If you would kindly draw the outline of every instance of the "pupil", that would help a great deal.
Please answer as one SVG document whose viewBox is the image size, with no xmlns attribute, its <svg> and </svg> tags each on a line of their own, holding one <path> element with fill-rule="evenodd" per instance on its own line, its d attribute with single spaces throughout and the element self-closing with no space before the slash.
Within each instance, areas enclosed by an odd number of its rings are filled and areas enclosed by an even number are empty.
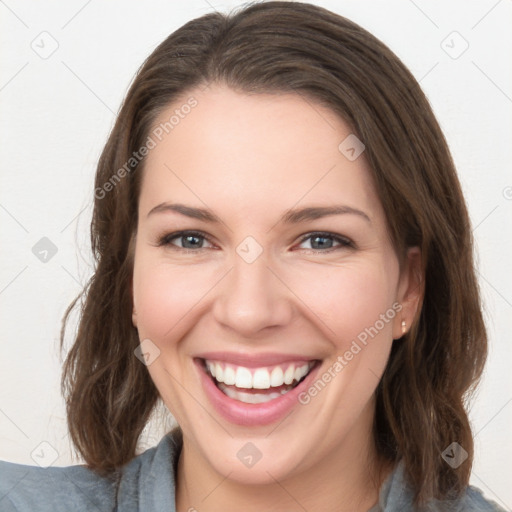
<svg viewBox="0 0 512 512">
<path fill-rule="evenodd" d="M 187 248 L 193 248 L 198 246 L 199 244 L 195 243 L 197 244 L 192 243 L 191 245 L 187 245 L 191 239 L 192 240 L 199 241 L 199 237 L 192 235 L 188 235 L 182 238 L 186 239 L 185 240 L 184 247 Z"/>
<path fill-rule="evenodd" d="M 317 236 L 313 237 L 313 243 L 312 245 L 314 246 L 316 241 L 319 240 L 327 240 L 327 244 L 321 242 L 319 245 L 319 247 L 313 247 L 316 248 L 324 248 L 329 245 L 329 241 L 332 245 L 332 239 L 331 241 L 328 237 L 322 236 Z"/>
</svg>

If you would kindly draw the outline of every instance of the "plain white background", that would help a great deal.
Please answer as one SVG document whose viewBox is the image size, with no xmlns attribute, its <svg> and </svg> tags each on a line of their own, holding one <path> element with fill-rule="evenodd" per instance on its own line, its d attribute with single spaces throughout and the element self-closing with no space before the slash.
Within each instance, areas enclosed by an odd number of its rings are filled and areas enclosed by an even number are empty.
<svg viewBox="0 0 512 512">
<path fill-rule="evenodd" d="M 59 385 L 61 368 L 58 343 L 61 315 L 92 272 L 88 238 L 95 166 L 118 109 L 138 66 L 165 37 L 189 20 L 216 9 L 224 13 L 243 2 L 217 2 L 202 0 L 176 2 L 152 0 L 148 2 L 84 0 L 51 2 L 0 0 L 0 43 L 2 62 L 0 70 L 1 136 L 0 234 L 1 238 L 0 295 L 2 357 L 0 361 L 0 459 L 35 465 L 35 453 L 43 453 L 58 467 L 82 462 L 72 455 Z M 359 1 L 312 1 L 353 20 L 384 41 L 409 67 L 428 96 L 452 150 L 470 210 L 478 256 L 480 281 L 490 339 L 490 355 L 484 379 L 470 413 L 476 436 L 476 458 L 471 482 L 507 509 L 512 509 L 510 478 L 512 407 L 512 346 L 509 335 L 512 326 L 511 243 L 512 175 L 512 78 L 510 60 L 512 53 L 512 2 L 508 0 L 453 1 L 447 2 L 428 0 Z M 156 444 L 169 424 L 151 423 L 140 449 Z M 34 247 L 45 236 L 55 245 L 46 262 L 40 260 Z"/>
</svg>

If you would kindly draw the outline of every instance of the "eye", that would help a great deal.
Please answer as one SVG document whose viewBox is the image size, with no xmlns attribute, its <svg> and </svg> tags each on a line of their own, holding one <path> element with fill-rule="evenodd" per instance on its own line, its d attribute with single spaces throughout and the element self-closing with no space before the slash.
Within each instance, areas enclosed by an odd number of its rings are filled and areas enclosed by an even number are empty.
<svg viewBox="0 0 512 512">
<path fill-rule="evenodd" d="M 331 233 L 325 232 L 316 232 L 314 233 L 309 233 L 302 238 L 300 243 L 302 244 L 307 241 L 310 241 L 310 247 L 305 249 L 323 252 L 327 252 L 348 247 L 353 248 L 355 247 L 353 242 L 349 239 L 345 237 Z M 333 246 L 334 242 L 338 244 L 337 246 Z"/>
<path fill-rule="evenodd" d="M 197 231 L 179 231 L 162 236 L 158 242 L 157 246 L 168 246 L 171 248 L 180 249 L 191 252 L 196 252 L 209 247 L 204 247 L 204 242 L 213 245 L 205 234 Z M 309 240 L 310 246 L 302 249 L 311 250 L 317 252 L 330 252 L 335 250 L 349 247 L 354 249 L 355 245 L 351 240 L 345 237 L 331 233 L 325 232 L 314 232 L 301 237 L 300 245 Z M 179 245 L 173 242 L 179 240 Z"/>
<path fill-rule="evenodd" d="M 188 250 L 200 250 L 206 248 L 202 246 L 204 241 L 211 243 L 203 233 L 195 231 L 181 231 L 164 235 L 164 236 L 159 239 L 158 246 L 173 246 L 173 248 Z M 173 243 L 174 240 L 180 240 L 180 245 Z"/>
</svg>

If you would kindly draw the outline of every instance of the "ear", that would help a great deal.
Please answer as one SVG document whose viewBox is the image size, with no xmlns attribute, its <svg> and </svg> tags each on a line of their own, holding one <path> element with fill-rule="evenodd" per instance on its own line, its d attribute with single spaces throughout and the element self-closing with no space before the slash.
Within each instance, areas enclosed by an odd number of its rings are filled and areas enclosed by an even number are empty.
<svg viewBox="0 0 512 512">
<path fill-rule="evenodd" d="M 132 316 L 132 323 L 135 328 L 137 328 L 138 327 L 137 322 L 137 316 L 135 308 L 135 306 L 133 307 Z"/>
<path fill-rule="evenodd" d="M 419 247 L 408 248 L 401 272 L 397 293 L 397 301 L 402 307 L 399 313 L 395 316 L 393 326 L 393 339 L 398 339 L 405 335 L 410 329 L 418 313 L 422 301 L 424 290 L 424 280 L 422 262 L 422 255 Z"/>
<path fill-rule="evenodd" d="M 132 260 L 132 274 L 130 280 L 130 289 L 132 301 L 132 322 L 133 326 L 137 329 L 138 328 L 137 321 L 137 314 L 135 305 L 133 280 L 134 278 L 133 266 L 135 249 L 136 237 L 136 233 L 134 233 L 131 238 L 129 243 L 128 252 L 131 256 Z"/>
<path fill-rule="evenodd" d="M 133 287 L 133 277 L 130 285 L 131 289 L 132 305 L 132 323 L 135 328 L 137 328 L 138 327 L 137 322 L 137 315 L 134 298 Z"/>
</svg>

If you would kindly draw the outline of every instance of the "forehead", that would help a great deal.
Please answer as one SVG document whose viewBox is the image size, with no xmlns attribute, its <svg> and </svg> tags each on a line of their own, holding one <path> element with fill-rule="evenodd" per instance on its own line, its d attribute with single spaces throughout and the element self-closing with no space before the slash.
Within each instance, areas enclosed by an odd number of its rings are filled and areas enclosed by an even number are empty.
<svg viewBox="0 0 512 512">
<path fill-rule="evenodd" d="M 142 213 L 147 212 L 158 203 L 173 200 L 192 204 L 228 214 L 238 212 L 255 213 L 261 216 L 293 207 L 299 202 L 301 207 L 310 204 L 343 204 L 366 209 L 371 217 L 378 215 L 379 204 L 364 154 L 352 162 L 340 151 L 339 146 L 351 133 L 350 127 L 333 111 L 299 94 L 249 94 L 236 92 L 224 86 L 212 86 L 203 91 L 192 90 L 167 108 L 155 122 L 152 132 L 155 145 L 146 158 L 143 182 L 139 206 Z"/>
</svg>

